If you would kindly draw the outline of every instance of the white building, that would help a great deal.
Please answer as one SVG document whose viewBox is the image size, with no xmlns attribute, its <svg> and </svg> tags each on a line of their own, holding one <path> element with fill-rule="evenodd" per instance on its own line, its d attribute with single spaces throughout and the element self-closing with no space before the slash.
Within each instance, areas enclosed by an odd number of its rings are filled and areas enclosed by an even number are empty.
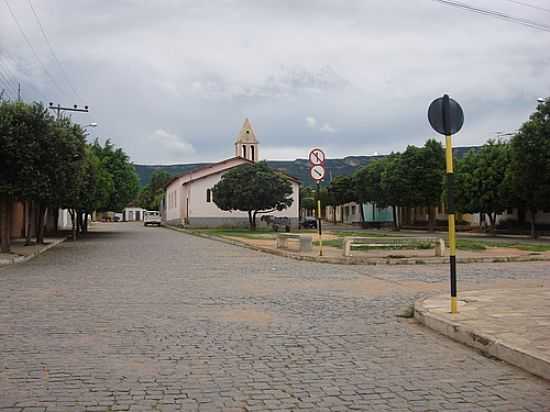
<svg viewBox="0 0 550 412">
<path fill-rule="evenodd" d="M 225 227 L 248 226 L 249 222 L 247 213 L 240 211 L 226 211 L 219 209 L 213 201 L 211 189 L 220 181 L 223 174 L 239 165 L 256 162 L 259 158 L 259 144 L 251 124 L 248 119 L 246 119 L 235 142 L 235 157 L 202 167 L 173 178 L 166 186 L 163 215 L 164 220 L 169 224 L 199 227 Z M 272 216 L 289 217 L 293 226 L 297 228 L 299 217 L 299 181 L 292 177 L 288 176 L 293 192 L 292 196 L 293 202 L 291 206 L 284 210 L 271 213 Z M 261 224 L 258 216 L 257 225 Z"/>
<path fill-rule="evenodd" d="M 126 207 L 124 209 L 121 217 L 122 221 L 130 221 L 128 222 L 137 221 L 142 221 L 145 210 L 145 209 L 138 207 Z"/>
</svg>

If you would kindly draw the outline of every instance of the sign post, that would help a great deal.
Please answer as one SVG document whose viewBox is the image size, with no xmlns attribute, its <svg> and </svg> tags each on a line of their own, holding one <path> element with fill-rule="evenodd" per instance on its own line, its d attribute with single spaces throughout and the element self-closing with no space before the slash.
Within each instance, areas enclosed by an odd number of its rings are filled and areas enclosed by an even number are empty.
<svg viewBox="0 0 550 412">
<path fill-rule="evenodd" d="M 322 230 L 321 217 L 320 187 L 320 183 L 325 175 L 325 169 L 324 165 L 325 161 L 325 153 L 320 149 L 316 148 L 311 150 L 309 154 L 310 168 L 310 175 L 312 179 L 316 181 L 317 188 L 316 192 L 317 202 L 316 206 L 317 224 L 318 231 L 319 237 L 319 241 L 320 247 L 319 256 L 323 256 Z"/>
<path fill-rule="evenodd" d="M 429 107 L 428 114 L 429 121 L 433 129 L 446 137 L 446 145 L 445 149 L 446 155 L 447 198 L 448 220 L 448 233 L 450 257 L 450 287 L 451 291 L 450 312 L 454 314 L 458 313 L 457 292 L 456 248 L 456 237 L 455 216 L 456 212 L 455 203 L 455 190 L 454 181 L 453 158 L 452 135 L 457 133 L 463 127 L 464 115 L 461 106 L 446 94 L 444 96 L 437 99 L 432 102 Z"/>
</svg>

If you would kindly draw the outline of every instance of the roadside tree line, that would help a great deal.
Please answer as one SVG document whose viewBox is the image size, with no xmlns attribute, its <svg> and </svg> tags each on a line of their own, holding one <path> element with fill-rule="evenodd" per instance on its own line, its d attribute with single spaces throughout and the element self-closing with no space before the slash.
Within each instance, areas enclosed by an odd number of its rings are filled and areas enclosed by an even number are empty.
<svg viewBox="0 0 550 412">
<path fill-rule="evenodd" d="M 494 232 L 496 227 L 496 216 L 508 209 L 521 209 L 528 212 L 531 236 L 536 237 L 536 212 L 550 209 L 550 102 L 540 103 L 537 109 L 510 140 L 490 140 L 478 150 L 471 149 L 462 159 L 455 159 L 455 183 L 457 210 L 462 213 L 479 213 L 486 216 L 489 221 L 489 230 Z M 445 205 L 446 196 L 445 161 L 444 150 L 440 142 L 429 139 L 423 147 L 408 146 L 403 153 L 393 153 L 382 159 L 376 160 L 363 167 L 350 176 L 337 176 L 321 194 L 321 200 L 324 205 L 333 207 L 354 201 L 360 203 L 370 202 L 379 207 L 391 207 L 393 211 L 393 226 L 398 231 L 397 207 L 427 207 L 429 211 L 429 230 L 435 229 L 436 208 L 440 205 Z M 302 190 L 303 199 L 302 205 L 307 208 L 315 196 L 313 189 Z"/>
<path fill-rule="evenodd" d="M 137 175 L 127 156 L 120 148 L 115 148 L 108 140 L 103 146 L 97 141 L 91 144 L 87 143 L 85 130 L 65 117 L 56 120 L 41 103 L 0 102 L 0 220 L 1 252 L 9 252 L 13 204 L 20 201 L 24 207 L 26 244 L 31 244 L 33 236 L 38 243 L 43 243 L 46 218 L 49 212 L 53 215 L 56 227 L 59 209 L 67 209 L 72 219 L 72 235 L 75 239 L 78 232 L 87 232 L 88 217 L 93 211 L 121 210 L 136 196 L 138 188 Z"/>
</svg>

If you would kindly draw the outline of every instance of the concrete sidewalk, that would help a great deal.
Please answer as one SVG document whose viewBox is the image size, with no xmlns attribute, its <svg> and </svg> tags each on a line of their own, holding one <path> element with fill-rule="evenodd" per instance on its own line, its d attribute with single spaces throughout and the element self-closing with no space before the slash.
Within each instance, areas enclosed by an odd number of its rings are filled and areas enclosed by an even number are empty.
<svg viewBox="0 0 550 412">
<path fill-rule="evenodd" d="M 44 244 L 34 244 L 27 246 L 24 245 L 26 239 L 21 239 L 13 240 L 11 244 L 11 253 L 8 254 L 4 253 L 0 253 L 0 266 L 24 262 L 43 253 L 53 247 L 63 242 L 67 238 L 63 237 L 58 237 L 54 238 L 44 238 Z"/>
<path fill-rule="evenodd" d="M 415 305 L 415 318 L 429 327 L 453 339 L 478 349 L 485 353 L 517 366 L 543 378 L 550 379 L 550 288 L 505 289 L 472 291 L 459 294 L 459 314 L 449 314 L 449 295 L 442 295 L 417 301 Z"/>
</svg>

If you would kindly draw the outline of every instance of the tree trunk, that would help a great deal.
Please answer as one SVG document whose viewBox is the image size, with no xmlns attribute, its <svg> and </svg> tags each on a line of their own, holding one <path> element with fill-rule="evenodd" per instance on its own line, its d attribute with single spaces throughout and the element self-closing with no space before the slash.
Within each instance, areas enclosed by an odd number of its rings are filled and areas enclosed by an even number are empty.
<svg viewBox="0 0 550 412">
<path fill-rule="evenodd" d="M 34 211 L 34 201 L 25 201 L 25 246 L 32 245 L 32 237 L 34 225 L 34 218 L 35 220 Z"/>
<path fill-rule="evenodd" d="M 87 233 L 88 231 L 88 212 L 86 211 L 84 211 L 83 226 L 83 233 Z"/>
<path fill-rule="evenodd" d="M 58 224 L 60 212 L 60 210 L 59 208 L 55 208 L 54 217 L 54 233 L 57 234 L 58 232 Z"/>
<path fill-rule="evenodd" d="M 536 216 L 537 210 L 535 209 L 530 209 L 530 213 L 531 217 L 530 222 L 530 234 L 533 239 L 537 239 L 538 238 L 538 234 L 536 230 Z"/>
<path fill-rule="evenodd" d="M 432 207 L 428 207 L 428 220 L 429 218 L 428 227 L 429 232 L 434 232 L 435 230 L 435 209 Z"/>
<path fill-rule="evenodd" d="M 393 227 L 394 231 L 399 231 L 400 229 L 397 218 L 397 208 L 394 204 L 392 207 L 393 223 Z"/>
<path fill-rule="evenodd" d="M 0 252 L 5 253 L 10 253 L 11 249 L 10 216 L 10 201 L 8 197 L 3 194 L 0 198 L 0 235 L 1 241 Z"/>
<path fill-rule="evenodd" d="M 77 229 L 78 233 L 84 233 L 83 228 L 82 216 L 82 212 L 80 209 L 77 213 Z"/>
<path fill-rule="evenodd" d="M 68 209 L 70 217 L 71 217 L 71 224 L 72 240 L 75 241 L 76 241 L 77 237 L 76 222 L 76 213 L 75 209 Z"/>
<path fill-rule="evenodd" d="M 494 235 L 496 232 L 496 212 L 492 212 L 494 213 L 488 213 L 489 218 L 490 222 L 490 227 L 489 229 L 490 233 Z"/>
<path fill-rule="evenodd" d="M 361 221 L 361 225 L 364 226 L 366 222 L 365 215 L 362 203 L 359 203 L 360 213 Z"/>
<path fill-rule="evenodd" d="M 250 229 L 251 231 L 255 231 L 256 230 L 255 219 L 253 219 L 252 211 L 250 210 L 249 209 L 248 213 Z"/>
<path fill-rule="evenodd" d="M 333 207 L 333 224 L 336 224 L 337 223 L 336 214 L 336 207 L 335 205 L 331 206 Z"/>
<path fill-rule="evenodd" d="M 37 244 L 43 244 L 44 242 L 45 217 L 47 210 L 48 209 L 42 206 L 44 205 L 39 205 L 38 210 L 38 219 L 36 238 Z"/>
</svg>

